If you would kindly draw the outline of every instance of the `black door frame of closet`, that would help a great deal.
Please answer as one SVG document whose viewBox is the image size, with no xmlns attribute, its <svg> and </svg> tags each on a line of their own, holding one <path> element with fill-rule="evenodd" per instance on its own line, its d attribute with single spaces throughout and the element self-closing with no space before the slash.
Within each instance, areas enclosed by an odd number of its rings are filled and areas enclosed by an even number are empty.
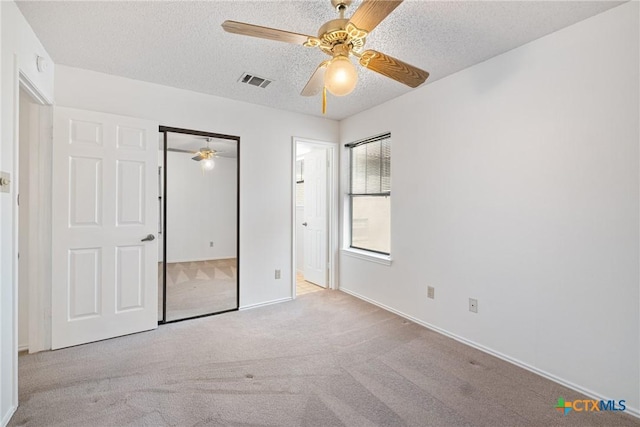
<svg viewBox="0 0 640 427">
<path fill-rule="evenodd" d="M 159 133 L 163 133 L 163 185 L 161 199 L 162 197 L 162 203 L 163 263 L 162 279 L 163 277 L 162 292 L 163 301 L 162 308 L 162 320 L 158 320 L 158 324 L 167 324 L 225 313 L 239 310 L 240 276 L 240 229 L 239 225 L 240 215 L 240 137 L 238 136 L 221 134 L 209 132 L 170 127 L 164 126 L 159 126 Z M 167 270 L 166 266 L 167 246 L 167 147 L 167 133 L 176 133 L 208 137 L 231 140 L 235 141 L 237 145 L 237 166 L 236 217 L 236 303 L 236 307 L 231 309 L 189 317 L 166 321 L 167 309 L 167 289 L 166 280 Z"/>
</svg>

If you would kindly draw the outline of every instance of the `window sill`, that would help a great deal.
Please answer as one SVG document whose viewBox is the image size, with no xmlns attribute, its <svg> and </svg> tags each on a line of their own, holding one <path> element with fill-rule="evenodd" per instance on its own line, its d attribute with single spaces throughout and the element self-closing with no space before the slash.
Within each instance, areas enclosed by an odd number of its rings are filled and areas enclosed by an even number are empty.
<svg viewBox="0 0 640 427">
<path fill-rule="evenodd" d="M 351 248 L 343 248 L 341 251 L 344 255 L 355 258 L 376 263 L 388 266 L 392 265 L 392 260 L 390 255 L 379 254 L 372 252 Z"/>
</svg>

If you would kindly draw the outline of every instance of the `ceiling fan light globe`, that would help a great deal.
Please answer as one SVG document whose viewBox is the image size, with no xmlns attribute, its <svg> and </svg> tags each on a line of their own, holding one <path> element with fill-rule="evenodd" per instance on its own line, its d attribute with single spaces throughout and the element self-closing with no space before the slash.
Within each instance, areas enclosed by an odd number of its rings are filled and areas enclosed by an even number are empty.
<svg viewBox="0 0 640 427">
<path fill-rule="evenodd" d="M 358 80 L 358 75 L 355 67 L 348 57 L 341 55 L 334 58 L 327 67 L 324 77 L 325 88 L 335 96 L 346 96 L 354 90 Z"/>
<path fill-rule="evenodd" d="M 213 159 L 206 159 L 202 160 L 202 166 L 203 170 L 209 171 L 214 169 L 215 163 Z"/>
</svg>

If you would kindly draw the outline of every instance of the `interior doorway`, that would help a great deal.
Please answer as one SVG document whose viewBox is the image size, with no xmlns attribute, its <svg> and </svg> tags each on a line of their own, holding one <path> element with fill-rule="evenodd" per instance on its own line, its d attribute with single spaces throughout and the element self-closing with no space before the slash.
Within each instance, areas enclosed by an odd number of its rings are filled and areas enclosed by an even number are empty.
<svg viewBox="0 0 640 427">
<path fill-rule="evenodd" d="M 335 144 L 294 138 L 294 160 L 293 235 L 294 271 L 292 295 L 297 296 L 326 289 L 335 289 L 335 270 L 337 250 L 336 228 L 337 204 L 335 180 L 336 151 Z"/>
<path fill-rule="evenodd" d="M 50 228 L 51 144 L 52 108 L 34 87 L 20 75 L 18 102 L 18 129 L 15 165 L 16 184 L 17 188 L 15 221 L 16 239 L 16 277 L 18 308 L 17 313 L 18 335 L 18 352 L 28 352 L 32 353 L 47 349 L 50 345 L 50 325 L 49 321 L 50 291 L 46 284 L 51 270 L 50 252 L 51 236 Z"/>
</svg>

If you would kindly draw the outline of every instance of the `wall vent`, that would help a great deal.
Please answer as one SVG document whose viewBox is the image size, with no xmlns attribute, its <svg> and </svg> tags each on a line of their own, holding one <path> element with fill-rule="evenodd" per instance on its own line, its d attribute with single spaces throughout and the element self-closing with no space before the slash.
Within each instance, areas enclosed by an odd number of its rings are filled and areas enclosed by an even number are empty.
<svg viewBox="0 0 640 427">
<path fill-rule="evenodd" d="M 265 88 L 272 82 L 272 80 L 261 77 L 248 73 L 244 73 L 238 81 L 241 83 L 247 84 L 258 87 Z"/>
</svg>

